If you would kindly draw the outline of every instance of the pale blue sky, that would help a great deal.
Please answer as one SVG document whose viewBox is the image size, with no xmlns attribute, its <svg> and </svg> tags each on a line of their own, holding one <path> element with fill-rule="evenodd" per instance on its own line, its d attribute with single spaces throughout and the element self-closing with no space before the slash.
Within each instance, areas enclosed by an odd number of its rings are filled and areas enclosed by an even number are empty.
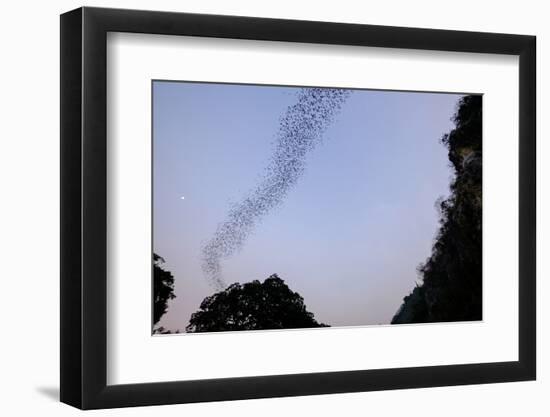
<svg viewBox="0 0 550 417">
<path fill-rule="evenodd" d="M 239 252 L 222 263 L 223 277 L 228 284 L 266 278 L 275 272 L 294 290 L 303 296 L 308 309 L 318 320 L 333 326 L 387 324 L 417 280 L 416 267 L 429 256 L 438 224 L 435 202 L 439 197 L 448 195 L 451 176 L 445 147 L 438 140 L 453 127 L 451 119 L 460 95 L 449 94 L 354 90 L 319 145 L 308 155 L 306 171 L 282 204 L 265 218 Z M 184 330 L 192 313 L 198 310 L 201 301 L 215 291 L 204 277 L 201 267 L 201 248 L 213 235 L 217 225 L 224 220 L 231 204 L 236 203 L 260 181 L 272 153 L 280 116 L 296 101 L 297 88 L 155 81 L 153 88 L 154 187 L 154 251 L 166 259 L 165 267 L 175 275 L 175 298 L 159 324 L 167 328 Z"/>
</svg>

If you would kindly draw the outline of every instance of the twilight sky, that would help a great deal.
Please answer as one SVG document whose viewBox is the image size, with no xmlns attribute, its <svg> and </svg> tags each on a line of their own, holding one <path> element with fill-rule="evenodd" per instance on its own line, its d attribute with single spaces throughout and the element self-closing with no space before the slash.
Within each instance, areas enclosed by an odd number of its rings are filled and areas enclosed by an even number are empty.
<svg viewBox="0 0 550 417">
<path fill-rule="evenodd" d="M 432 243 L 438 228 L 437 198 L 447 196 L 451 176 L 446 149 L 438 140 L 454 126 L 450 120 L 461 95 L 360 90 L 354 90 L 324 134 L 322 142 L 308 154 L 305 172 L 280 205 L 263 219 L 240 251 L 221 263 L 223 278 L 227 284 L 265 279 L 274 272 L 303 297 L 308 310 L 314 313 L 317 320 L 334 326 L 387 324 L 417 280 L 416 267 L 430 255 Z M 166 260 L 164 267 L 175 275 L 175 296 L 159 325 L 172 330 L 184 330 L 192 313 L 197 311 L 202 300 L 216 291 L 203 274 L 201 249 L 213 236 L 219 223 L 224 221 L 231 205 L 237 203 L 260 182 L 272 155 L 280 118 L 296 101 L 299 88 L 155 81 L 153 85 L 154 210 L 153 219 L 154 251 Z"/>
</svg>

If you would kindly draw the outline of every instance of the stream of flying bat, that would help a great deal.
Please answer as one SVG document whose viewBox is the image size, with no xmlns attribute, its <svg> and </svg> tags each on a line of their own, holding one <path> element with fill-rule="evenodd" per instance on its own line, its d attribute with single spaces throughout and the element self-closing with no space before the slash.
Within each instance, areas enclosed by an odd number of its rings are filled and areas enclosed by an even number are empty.
<svg viewBox="0 0 550 417">
<path fill-rule="evenodd" d="M 322 141 L 323 134 L 334 120 L 351 93 L 351 90 L 330 88 L 303 88 L 298 91 L 295 104 L 290 105 L 280 119 L 280 123 L 274 142 L 274 150 L 268 164 L 257 186 L 250 191 L 237 203 L 230 207 L 224 221 L 218 224 L 213 237 L 202 247 L 202 270 L 209 283 L 219 290 L 223 290 L 226 286 L 222 272 L 222 261 L 238 252 L 244 245 L 247 239 L 265 216 L 282 203 L 289 192 L 296 184 L 306 168 L 307 155 Z"/>
</svg>

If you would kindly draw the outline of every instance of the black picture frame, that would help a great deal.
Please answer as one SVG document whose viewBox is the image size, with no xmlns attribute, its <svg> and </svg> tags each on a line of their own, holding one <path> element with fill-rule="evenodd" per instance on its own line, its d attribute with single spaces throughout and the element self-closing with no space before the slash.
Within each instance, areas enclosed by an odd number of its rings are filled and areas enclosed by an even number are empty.
<svg viewBox="0 0 550 417">
<path fill-rule="evenodd" d="M 61 401 L 82 409 L 89 409 L 322 394 L 532 380 L 536 378 L 536 143 L 536 38 L 532 36 L 288 20 L 163 12 L 94 8 L 83 7 L 61 15 L 61 355 Z M 519 361 L 505 362 L 299 374 L 120 385 L 107 386 L 107 288 L 106 265 L 107 225 L 107 181 L 106 40 L 108 32 L 122 32 L 278 41 L 515 55 L 519 57 L 519 341 Z"/>
</svg>

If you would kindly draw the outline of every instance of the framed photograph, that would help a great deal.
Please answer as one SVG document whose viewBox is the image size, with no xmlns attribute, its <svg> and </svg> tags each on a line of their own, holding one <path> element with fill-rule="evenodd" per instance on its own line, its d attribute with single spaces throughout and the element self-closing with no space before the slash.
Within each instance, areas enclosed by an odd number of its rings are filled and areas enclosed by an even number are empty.
<svg viewBox="0 0 550 417">
<path fill-rule="evenodd" d="M 212 15 L 92 8 L 85 7 L 61 15 L 61 402 L 86 409 L 534 380 L 536 375 L 535 37 L 531 36 Z"/>
</svg>

